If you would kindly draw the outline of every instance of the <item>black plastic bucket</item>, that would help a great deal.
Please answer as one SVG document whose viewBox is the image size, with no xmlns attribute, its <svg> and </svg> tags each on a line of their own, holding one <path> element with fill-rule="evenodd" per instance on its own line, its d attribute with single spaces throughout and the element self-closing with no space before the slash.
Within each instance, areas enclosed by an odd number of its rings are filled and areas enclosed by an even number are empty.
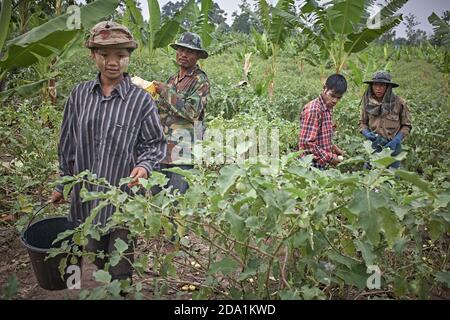
<svg viewBox="0 0 450 320">
<path fill-rule="evenodd" d="M 49 217 L 36 222 L 30 225 L 22 232 L 21 241 L 27 249 L 37 281 L 39 286 L 47 290 L 58 290 L 67 289 L 67 279 L 71 276 L 72 272 L 67 272 L 70 264 L 70 258 L 62 279 L 59 269 L 59 264 L 62 259 L 65 258 L 65 254 L 60 254 L 54 257 L 45 260 L 50 248 L 55 247 L 60 247 L 59 242 L 52 245 L 53 241 L 57 238 L 58 234 L 65 231 L 76 227 L 74 223 L 68 221 L 66 217 Z M 81 275 L 81 258 L 78 258 L 77 266 L 80 268 L 79 274 Z M 71 242 L 71 238 L 69 237 L 63 240 Z"/>
</svg>

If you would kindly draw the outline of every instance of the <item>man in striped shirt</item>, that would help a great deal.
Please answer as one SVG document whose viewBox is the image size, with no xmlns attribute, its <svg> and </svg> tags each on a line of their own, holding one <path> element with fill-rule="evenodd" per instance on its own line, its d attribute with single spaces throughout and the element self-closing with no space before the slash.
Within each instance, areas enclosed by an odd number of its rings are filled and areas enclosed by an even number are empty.
<svg viewBox="0 0 450 320">
<path fill-rule="evenodd" d="M 313 154 L 313 165 L 319 169 L 323 169 L 330 165 L 335 166 L 343 160 L 343 151 L 332 142 L 334 131 L 334 126 L 332 120 L 332 113 L 333 109 L 347 90 L 347 83 L 344 76 L 337 74 L 333 74 L 327 79 L 322 93 L 315 99 L 309 102 L 303 109 L 300 119 L 300 129 L 298 145 L 299 150 L 304 150 L 303 156 Z"/>
<path fill-rule="evenodd" d="M 154 102 L 148 93 L 132 84 L 130 77 L 126 72 L 131 52 L 138 46 L 127 28 L 110 21 L 105 21 L 94 26 L 86 46 L 91 49 L 91 56 L 100 72 L 95 80 L 79 84 L 72 91 L 65 106 L 58 153 L 61 175 L 66 176 L 75 175 L 85 170 L 89 170 L 100 178 L 106 178 L 110 184 L 117 186 L 121 179 L 127 177 L 133 178 L 128 188 L 138 185 L 138 178 L 148 178 L 151 173 L 166 156 L 166 144 L 157 109 Z M 96 240 L 90 238 L 86 248 L 92 252 L 102 251 L 106 254 L 113 252 L 115 240 L 119 238 L 129 244 L 127 252 L 131 261 L 133 257 L 133 241 L 129 240 L 129 230 L 121 229 L 109 233 Z M 82 224 L 90 215 L 92 210 L 99 204 L 98 200 L 82 202 L 80 195 L 81 185 L 75 185 L 71 195 L 71 206 L 69 220 Z M 131 278 L 132 274 L 131 265 L 123 258 L 118 264 L 109 269 L 113 280 Z M 116 210 L 110 205 L 100 210 L 93 222 L 104 227 Z M 59 185 L 52 195 L 50 201 L 56 203 L 62 201 L 64 186 Z M 106 191 L 98 186 L 86 185 L 87 191 Z M 95 263 L 99 268 L 103 268 L 106 261 L 97 259 Z"/>
</svg>

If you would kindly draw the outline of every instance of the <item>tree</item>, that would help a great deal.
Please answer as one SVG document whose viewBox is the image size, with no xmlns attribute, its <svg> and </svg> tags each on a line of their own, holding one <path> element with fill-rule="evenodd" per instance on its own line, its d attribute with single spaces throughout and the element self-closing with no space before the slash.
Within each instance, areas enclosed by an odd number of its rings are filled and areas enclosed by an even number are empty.
<svg viewBox="0 0 450 320">
<path fill-rule="evenodd" d="M 423 42 L 427 39 L 426 33 L 424 30 L 420 29 L 416 29 L 416 27 L 420 24 L 417 20 L 417 16 L 411 13 L 407 15 L 406 14 L 404 24 L 406 27 L 406 32 L 408 43 L 408 44 L 413 45 L 417 45 Z"/>
<path fill-rule="evenodd" d="M 238 32 L 248 34 L 250 33 L 251 26 L 256 26 L 257 22 L 252 14 L 251 15 L 252 11 L 249 4 L 246 0 L 242 0 L 239 6 L 240 14 L 236 11 L 232 13 L 233 21 L 231 28 L 233 32 Z"/>
<path fill-rule="evenodd" d="M 229 27 L 226 23 L 226 18 L 227 14 L 218 4 L 214 2 L 211 10 L 209 14 L 209 20 L 217 26 L 222 25 L 223 29 Z M 173 18 L 174 15 L 179 11 L 186 5 L 186 0 L 181 0 L 183 1 L 178 1 L 174 3 L 170 1 L 164 5 L 161 9 L 161 16 L 163 20 Z M 186 19 L 183 24 L 184 27 L 188 29 L 192 27 L 190 22 Z M 197 5 L 201 4 L 201 0 L 196 0 Z M 227 27 L 223 26 L 224 23 Z"/>
<path fill-rule="evenodd" d="M 171 1 L 170 1 L 164 5 L 161 9 L 161 17 L 164 22 L 167 19 L 173 18 L 174 15 L 178 12 L 186 5 L 186 1 L 182 0 L 183 1 L 178 1 L 174 3 Z"/>
</svg>

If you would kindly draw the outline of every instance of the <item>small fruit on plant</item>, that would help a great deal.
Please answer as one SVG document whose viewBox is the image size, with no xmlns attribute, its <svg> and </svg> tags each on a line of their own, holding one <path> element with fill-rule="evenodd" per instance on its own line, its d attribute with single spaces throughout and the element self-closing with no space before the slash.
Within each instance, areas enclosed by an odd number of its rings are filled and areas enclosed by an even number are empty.
<svg viewBox="0 0 450 320">
<path fill-rule="evenodd" d="M 343 161 L 344 160 L 343 156 L 340 155 L 336 158 L 340 161 Z"/>
</svg>

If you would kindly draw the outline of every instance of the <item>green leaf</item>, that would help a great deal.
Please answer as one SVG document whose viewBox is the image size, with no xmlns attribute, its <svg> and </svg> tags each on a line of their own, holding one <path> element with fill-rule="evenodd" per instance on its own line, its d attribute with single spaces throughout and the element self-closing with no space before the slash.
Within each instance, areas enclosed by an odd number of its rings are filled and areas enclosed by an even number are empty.
<svg viewBox="0 0 450 320">
<path fill-rule="evenodd" d="M 401 233 L 401 226 L 395 214 L 385 208 L 381 208 L 379 211 L 380 214 L 382 219 L 382 228 L 384 231 L 389 247 L 389 248 L 393 248 L 394 245 L 397 239 L 400 237 Z"/>
<path fill-rule="evenodd" d="M 0 62 L 0 69 L 6 70 L 15 65 L 25 67 L 37 62 L 37 56 L 47 57 L 54 53 L 54 50 L 61 51 L 80 32 L 80 29 L 75 29 L 68 23 L 73 15 L 73 13 L 66 13 L 52 19 L 20 36 L 8 41 L 7 45 L 8 47 L 3 58 Z M 86 31 L 100 20 L 114 12 L 118 5 L 119 0 L 97 0 L 80 8 L 81 25 Z"/>
<path fill-rule="evenodd" d="M 120 261 L 121 258 L 120 255 L 116 252 L 115 251 L 109 259 L 109 263 L 111 267 L 113 267 L 117 266 L 117 265 Z"/>
<path fill-rule="evenodd" d="M 115 241 L 114 246 L 120 254 L 124 253 L 128 248 L 128 244 L 125 243 L 122 239 L 118 238 Z"/>
<path fill-rule="evenodd" d="M 433 29 L 437 37 L 442 37 L 443 41 L 441 42 L 446 46 L 450 46 L 450 27 L 448 23 L 443 20 L 433 12 L 428 18 L 428 21 L 433 25 Z"/>
<path fill-rule="evenodd" d="M 127 10 L 129 10 L 131 14 L 132 19 L 133 19 L 135 24 L 142 28 L 145 26 L 143 17 L 141 11 L 138 9 L 134 0 L 124 0 L 127 8 Z"/>
<path fill-rule="evenodd" d="M 214 24 L 211 22 L 209 16 L 212 12 L 213 6 L 214 4 L 212 0 L 201 0 L 201 12 L 195 24 L 194 31 L 199 34 L 202 40 L 202 44 L 204 48 L 207 48 L 210 44 L 213 38 L 212 38 L 211 34 L 214 32 L 215 28 Z"/>
<path fill-rule="evenodd" d="M 45 78 L 28 84 L 17 87 L 11 89 L 6 91 L 0 92 L 0 98 L 3 100 L 11 96 L 12 95 L 16 95 L 20 96 L 24 98 L 30 97 L 36 95 L 37 92 L 42 89 L 43 84 L 47 83 L 48 82 L 50 78 Z"/>
<path fill-rule="evenodd" d="M 446 271 L 447 272 L 437 272 L 435 278 L 437 279 L 435 280 L 443 283 L 446 284 L 447 288 L 450 288 L 450 272 Z"/>
<path fill-rule="evenodd" d="M 368 276 L 366 272 L 366 267 L 364 264 L 354 265 L 351 269 L 346 269 L 342 268 L 337 270 L 336 273 L 339 277 L 344 279 L 345 283 L 348 285 L 354 285 L 358 287 L 358 289 L 362 290 L 366 287 L 367 283 Z"/>
<path fill-rule="evenodd" d="M 400 24 L 402 21 L 402 17 L 400 14 L 399 16 L 390 18 L 378 29 L 372 29 L 366 28 L 359 32 L 348 35 L 348 40 L 345 44 L 345 48 L 346 52 L 356 53 L 361 51 L 368 47 L 370 43 L 379 38 L 383 34 Z"/>
<path fill-rule="evenodd" d="M 395 172 L 395 176 L 399 177 L 404 180 L 414 185 L 423 191 L 427 192 L 428 194 L 434 198 L 436 198 L 436 195 L 430 187 L 428 182 L 425 181 L 416 174 L 402 170 L 396 170 Z"/>
<path fill-rule="evenodd" d="M 104 270 L 99 270 L 93 273 L 95 280 L 102 283 L 108 284 L 110 283 L 112 278 L 110 274 L 106 271 Z"/>
<path fill-rule="evenodd" d="M 225 275 L 229 274 L 235 271 L 238 266 L 238 263 L 234 260 L 230 258 L 227 257 L 219 261 L 211 264 L 208 274 L 214 274 L 220 272 Z"/>
<path fill-rule="evenodd" d="M 383 207 L 386 203 L 386 199 L 381 196 L 380 194 L 373 191 L 359 189 L 355 194 L 353 199 L 347 207 L 349 211 L 358 216 L 358 223 L 365 231 L 368 238 L 373 245 L 377 245 L 381 236 L 379 234 L 381 229 L 381 218 L 379 213 L 378 208 Z"/>
<path fill-rule="evenodd" d="M 306 285 L 302 287 L 301 288 L 301 292 L 304 300 L 305 298 L 305 300 L 322 299 L 320 300 L 326 299 L 326 297 L 324 293 L 319 288 L 315 287 L 310 287 Z"/>
<path fill-rule="evenodd" d="M 270 30 L 270 23 L 271 25 L 270 15 L 269 6 L 266 0 L 258 0 L 258 8 L 260 20 L 265 29 L 266 30 Z"/>
<path fill-rule="evenodd" d="M 380 12 L 381 16 L 381 19 L 385 19 L 386 18 L 391 17 L 401 8 L 409 1 L 407 0 L 390 0 L 387 5 L 382 8 Z"/>
<path fill-rule="evenodd" d="M 272 21 L 269 32 L 270 36 L 271 42 L 275 45 L 282 47 L 288 37 L 292 33 L 290 32 L 294 26 L 294 22 L 277 13 L 280 12 L 295 14 L 295 0 L 279 0 L 276 5 L 272 12 Z"/>
<path fill-rule="evenodd" d="M 152 49 L 163 48 L 167 47 L 173 40 L 177 34 L 180 28 L 180 26 L 188 16 L 192 15 L 193 12 L 195 12 L 195 0 L 189 0 L 180 11 L 175 14 L 173 18 L 168 20 L 162 24 L 161 28 L 156 32 L 154 37 L 154 41 L 152 45 Z"/>
<path fill-rule="evenodd" d="M 10 276 L 6 284 L 3 289 L 3 294 L 2 298 L 7 300 L 12 299 L 17 295 L 19 288 L 19 284 L 17 276 L 14 274 Z"/>
<path fill-rule="evenodd" d="M 374 253 L 372 245 L 369 243 L 365 243 L 359 240 L 356 240 L 355 242 L 357 247 L 359 251 L 361 251 L 363 258 L 366 264 L 366 266 L 373 265 L 376 259 L 376 254 Z"/>
<path fill-rule="evenodd" d="M 222 196 L 224 196 L 228 191 L 235 183 L 238 177 L 240 177 L 243 173 L 242 169 L 240 169 L 236 164 L 232 164 L 222 168 L 220 171 L 220 175 L 218 179 L 218 184 L 219 190 Z"/>
<path fill-rule="evenodd" d="M 241 240 L 245 237 L 245 231 L 244 233 L 245 227 L 245 222 L 244 218 L 241 217 L 235 213 L 231 210 L 229 210 L 225 213 L 225 217 L 230 224 L 230 230 L 232 235 L 238 239 Z"/>
<path fill-rule="evenodd" d="M 288 290 L 283 290 L 279 292 L 280 299 L 283 300 L 299 300 L 301 299 L 301 295 L 300 297 L 298 290 L 294 290 L 290 289 Z"/>
<path fill-rule="evenodd" d="M 8 35 L 10 19 L 11 19 L 12 7 L 12 0 L 3 0 L 1 4 L 0 13 L 0 52 L 1 52 L 7 36 Z"/>
<path fill-rule="evenodd" d="M 429 224 L 429 230 L 431 241 L 433 241 L 433 242 L 441 238 L 446 231 L 446 226 L 444 221 L 440 219 L 432 218 Z"/>
<path fill-rule="evenodd" d="M 355 29 L 361 22 L 364 15 L 365 5 L 365 0 L 344 0 L 336 2 L 332 7 L 327 9 L 327 13 L 329 18 L 329 23 L 331 30 L 340 35 L 344 35 L 352 33 Z"/>
<path fill-rule="evenodd" d="M 161 12 L 158 0 L 147 0 L 149 13 L 149 20 L 150 34 L 153 35 L 160 29 L 161 25 Z"/>
</svg>

